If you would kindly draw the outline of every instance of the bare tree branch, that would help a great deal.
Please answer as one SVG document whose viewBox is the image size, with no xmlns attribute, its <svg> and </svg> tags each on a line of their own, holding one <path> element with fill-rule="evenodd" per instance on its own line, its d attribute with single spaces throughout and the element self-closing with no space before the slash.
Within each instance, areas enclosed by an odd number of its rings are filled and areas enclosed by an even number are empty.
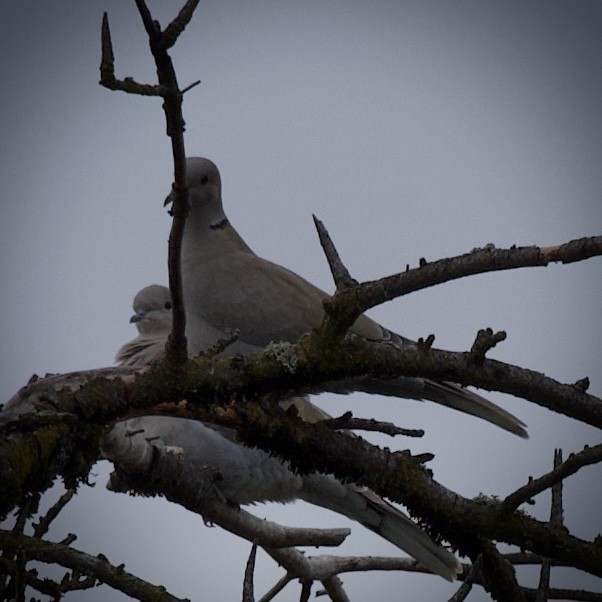
<svg viewBox="0 0 602 602">
<path fill-rule="evenodd" d="M 551 532 L 547 524 L 517 512 L 505 520 L 501 503 L 495 500 L 469 500 L 445 488 L 431 478 L 423 468 L 401 452 L 392 453 L 369 444 L 328 430 L 321 433 L 323 426 L 319 424 L 308 425 L 299 420 L 292 424 L 289 417 L 283 417 L 274 412 L 262 416 L 254 409 L 247 413 L 243 407 L 237 407 L 237 413 L 244 426 L 238 429 L 239 435 L 247 444 L 260 447 L 290 461 L 293 466 L 302 472 L 317 470 L 367 486 L 381 495 L 405 505 L 412 513 L 422 516 L 436 532 L 441 534 L 463 553 L 476 557 L 482 550 L 482 545 L 473 539 L 472 533 L 479 533 L 480 537 L 522 546 L 528 541 L 530 550 L 542 555 L 571 565 L 598 576 L 602 576 L 602 549 L 594 543 L 583 541 L 563 531 Z"/>
<path fill-rule="evenodd" d="M 183 363 L 187 357 L 187 346 L 185 334 L 186 317 L 183 300 L 180 255 L 185 221 L 188 214 L 188 193 L 186 185 L 186 173 L 184 135 L 185 126 L 182 111 L 183 96 L 179 89 L 176 74 L 167 51 L 174 43 L 190 19 L 197 3 L 189 2 L 172 24 L 165 39 L 158 23 L 154 21 L 143 0 L 135 0 L 149 37 L 150 48 L 156 64 L 159 83 L 171 92 L 164 96 L 163 108 L 166 116 L 167 134 L 171 139 L 174 164 L 174 181 L 172 195 L 172 209 L 173 221 L 169 239 L 168 264 L 170 290 L 172 299 L 173 325 L 166 349 L 167 358 L 175 363 Z"/>
<path fill-rule="evenodd" d="M 391 436 L 400 435 L 411 437 L 420 437 L 424 436 L 424 430 L 420 429 L 407 429 L 399 427 L 392 423 L 378 421 L 371 419 L 354 418 L 351 412 L 347 412 L 341 416 L 324 420 L 323 423 L 330 428 L 337 430 L 342 429 L 371 431 L 380 432 Z"/>
<path fill-rule="evenodd" d="M 467 597 L 471 591 L 474 583 L 482 568 L 482 556 L 479 556 L 466 572 L 465 570 L 462 584 L 450 599 L 447 602 L 463 602 Z"/>
<path fill-rule="evenodd" d="M 294 575 L 287 573 L 267 592 L 260 598 L 259 602 L 270 602 L 295 578 Z"/>
<path fill-rule="evenodd" d="M 327 259 L 337 290 L 343 289 L 351 285 L 357 284 L 357 281 L 352 278 L 342 261 L 327 230 L 322 222 L 313 214 L 313 220 L 318 233 L 319 239 Z"/>
<path fill-rule="evenodd" d="M 43 537 L 47 532 L 52 522 L 71 500 L 76 492 L 76 488 L 71 488 L 66 491 L 59 499 L 48 511 L 45 516 L 43 516 L 37 525 L 34 525 L 34 535 L 37 539 Z"/>
<path fill-rule="evenodd" d="M 144 0 L 135 0 L 148 35 L 150 48 L 156 64 L 159 84 L 150 86 L 136 83 L 131 78 L 121 81 L 116 79 L 114 73 L 114 58 L 107 14 L 103 16 L 102 36 L 101 85 L 113 89 L 123 90 L 132 94 L 161 96 L 164 100 L 163 106 L 166 118 L 167 134 L 171 139 L 174 168 L 174 182 L 171 196 L 173 221 L 169 239 L 168 264 L 173 317 L 171 334 L 166 347 L 167 359 L 177 365 L 187 360 L 187 346 L 185 334 L 185 326 L 186 320 L 183 301 L 180 259 L 180 252 L 185 222 L 188 212 L 184 136 L 185 125 L 182 113 L 183 92 L 179 88 L 174 67 L 167 51 L 175 42 L 189 22 L 199 0 L 189 0 L 163 33 L 158 22 L 154 20 Z M 186 91 L 195 86 L 198 82 L 186 87 Z"/>
<path fill-rule="evenodd" d="M 123 451 L 112 447 L 109 456 L 112 461 L 123 463 L 122 452 L 129 458 L 140 458 L 145 461 L 137 465 L 128 464 L 128 470 L 136 470 L 138 474 L 128 474 L 118 468 L 111 477 L 109 488 L 114 491 L 130 492 L 134 490 L 144 495 L 164 495 L 167 499 L 203 516 L 205 522 L 218 524 L 223 528 L 261 546 L 274 548 L 304 546 L 339 546 L 350 533 L 349 529 L 315 529 L 284 527 L 272 522 L 259 519 L 242 509 L 234 507 L 221 497 L 213 482 L 214 477 L 209 470 L 199 471 L 181 458 L 165 449 L 159 449 L 141 437 L 136 437 L 126 443 Z M 142 447 L 147 446 L 150 452 L 145 454 L 143 450 L 132 450 L 132 446 Z"/>
<path fill-rule="evenodd" d="M 338 577 L 334 576 L 330 578 L 323 580 L 322 583 L 324 587 L 326 592 L 329 596 L 333 602 L 351 602 L 343 588 L 343 585 L 341 581 Z"/>
<path fill-rule="evenodd" d="M 144 96 L 156 96 L 163 97 L 169 94 L 169 90 L 159 85 L 153 85 L 141 84 L 130 78 L 119 80 L 115 77 L 114 64 L 114 55 L 108 17 L 106 11 L 103 15 L 101 34 L 101 53 L 102 53 L 100 70 L 101 72 L 101 79 L 99 83 L 103 86 L 111 90 L 119 90 L 130 94 L 134 94 Z"/>
<path fill-rule="evenodd" d="M 339 291 L 325 303 L 326 312 L 325 323 L 322 327 L 327 340 L 350 327 L 358 316 L 373 307 L 401 296 L 439 284 L 467 276 L 494 271 L 513 269 L 524 267 L 545 267 L 551 262 L 568 263 L 602 255 L 602 236 L 574 240 L 554 247 L 512 247 L 508 249 L 497 249 L 492 244 L 483 249 L 475 249 L 469 253 L 457 257 L 442 259 L 429 263 L 425 261 L 420 262 L 420 266 L 379 280 L 348 287 Z"/>
<path fill-rule="evenodd" d="M 552 497 L 550 516 L 550 525 L 554 527 L 560 527 L 563 521 L 562 512 L 562 480 L 559 480 L 553 484 L 551 489 Z M 540 578 L 536 596 L 535 597 L 535 602 L 545 602 L 549 599 L 551 570 L 551 559 L 545 558 L 542 563 L 540 571 Z M 554 470 L 557 470 L 562 464 L 562 454 L 561 450 L 557 449 L 554 454 Z"/>
<path fill-rule="evenodd" d="M 180 11 L 177 16 L 165 29 L 163 33 L 163 43 L 166 49 L 168 49 L 174 45 L 180 35 L 191 20 L 200 0 L 188 0 Z"/>
<path fill-rule="evenodd" d="M 481 365 L 485 358 L 485 354 L 497 344 L 497 343 L 505 340 L 507 335 L 502 331 L 494 334 L 491 328 L 479 330 L 470 351 L 472 361 L 477 365 Z"/>
<path fill-rule="evenodd" d="M 573 590 L 558 588 L 550 588 L 548 599 L 551 600 L 558 600 L 588 602 L 602 602 L 602 593 L 589 592 L 584 590 Z M 529 588 L 523 588 L 524 595 L 527 600 L 535 602 L 537 593 L 537 591 Z"/>
<path fill-rule="evenodd" d="M 243 585 L 243 602 L 255 602 L 253 580 L 255 567 L 257 544 L 254 542 L 252 546 L 245 570 Z"/>
<path fill-rule="evenodd" d="M 587 447 L 579 453 L 571 454 L 567 460 L 556 465 L 552 471 L 536 479 L 534 479 L 505 498 L 502 504 L 502 508 L 506 511 L 513 511 L 539 493 L 549 489 L 569 476 L 575 473 L 582 467 L 602 461 L 602 444 L 592 447 Z"/>
<path fill-rule="evenodd" d="M 505 332 L 480 331 L 470 351 L 456 354 L 432 348 L 433 336 L 405 349 L 372 344 L 344 334 L 357 317 L 369 308 L 405 294 L 468 275 L 559 262 L 568 263 L 602 255 L 602 237 L 584 238 L 553 247 L 496 249 L 493 244 L 460 256 L 429 263 L 422 258 L 417 268 L 376 281 L 359 284 L 352 279 L 322 223 L 314 219 L 338 292 L 324 303 L 325 319 L 296 345 L 283 345 L 286 354 L 265 353 L 239 359 L 217 360 L 211 352 L 193 362 L 187 359 L 180 259 L 182 235 L 188 209 L 185 166 L 183 94 L 199 82 L 180 90 L 169 52 L 191 19 L 199 0 L 188 0 L 175 19 L 163 31 L 143 0 L 136 0 L 157 69 L 158 85 L 140 84 L 130 77 L 118 81 L 108 19 L 105 13 L 102 26 L 101 85 L 138 95 L 162 97 L 174 161 L 174 182 L 171 196 L 173 221 L 169 242 L 169 277 L 173 306 L 173 329 L 167 344 L 167 362 L 139 370 L 102 370 L 48 378 L 24 388 L 0 415 L 0 459 L 0 512 L 22 504 L 14 533 L 0 531 L 0 547 L 16 557 L 0 559 L 13 573 L 17 595 L 23 598 L 26 584 L 56 592 L 53 585 L 44 586 L 25 566 L 31 558 L 72 568 L 58 593 L 94 584 L 94 578 L 79 580 L 79 573 L 94 575 L 138 599 L 176 600 L 160 587 L 150 585 L 109 564 L 104 558 L 94 558 L 69 547 L 75 536 L 58 545 L 38 540 L 68 499 L 61 501 L 39 522 L 34 539 L 22 534 L 27 515 L 56 474 L 63 474 L 69 487 L 85 477 L 98 454 L 98 441 L 112 421 L 137 413 L 162 413 L 212 421 L 234 427 L 245 442 L 271 451 L 301 471 L 322 471 L 366 485 L 382 495 L 404 503 L 432 534 L 443 536 L 476 563 L 470 576 L 501 600 L 517 601 L 551 597 L 560 592 L 549 587 L 550 566 L 561 563 L 602 577 L 602 549 L 596 544 L 578 539 L 565 530 L 549 528 L 562 521 L 561 484 L 582 466 L 602 460 L 602 446 L 584 450 L 563 463 L 557 456 L 554 470 L 508 496 L 503 502 L 485 499 L 469 500 L 438 484 L 415 456 L 380 448 L 331 431 L 335 428 L 369 428 L 398 435 L 399 427 L 344 417 L 310 426 L 272 406 L 292 393 L 361 390 L 361 382 L 353 377 L 393 378 L 399 376 L 420 376 L 507 392 L 602 429 L 602 401 L 587 394 L 588 378 L 566 386 L 535 372 L 485 358 L 488 351 L 505 338 Z M 251 540 L 257 539 L 287 571 L 281 587 L 294 574 L 302 580 L 301 600 L 309 599 L 312 583 L 320 580 L 333 600 L 343 602 L 348 599 L 336 574 L 376 564 L 400 567 L 400 560 L 308 558 L 287 545 L 338 545 L 348 530 L 318 531 L 275 527 L 230 507 L 216 493 L 210 474 L 185 475 L 186 466 L 175 454 L 151 446 L 152 479 L 145 464 L 144 478 L 119 471 L 112 477 L 112 488 L 134 487 L 138 492 L 159 493 Z M 536 552 L 543 567 L 539 592 L 519 588 L 510 556 L 501 556 L 492 541 L 508 542 Z M 520 503 L 553 486 L 553 508 L 550 523 L 541 523 L 517 511 Z M 245 599 L 253 600 L 252 579 L 255 545 L 245 579 Z M 296 361 L 284 364 L 284 354 Z"/>
<path fill-rule="evenodd" d="M 152 585 L 126 572 L 123 568 L 112 565 L 102 556 L 95 557 L 66 545 L 49 542 L 24 535 L 12 533 L 4 530 L 0 530 L 0 548 L 7 550 L 23 550 L 29 559 L 61 565 L 85 574 L 93 575 L 101 581 L 131 597 L 142 601 L 155 602 L 183 602 L 183 600 L 175 597 L 168 593 L 163 586 Z"/>
<path fill-rule="evenodd" d="M 150 407 L 160 402 L 185 398 L 197 401 L 209 398 L 215 401 L 227 401 L 233 396 L 249 398 L 269 394 L 280 400 L 294 393 L 316 393 L 330 390 L 341 393 L 340 381 L 358 375 L 370 374 L 374 378 L 393 378 L 397 376 L 420 376 L 438 380 L 445 380 L 513 394 L 602 429 L 602 401 L 583 392 L 582 388 L 559 383 L 539 373 L 486 358 L 480 365 L 475 365 L 471 353 L 453 353 L 432 348 L 426 349 L 407 346 L 401 348 L 391 345 L 375 344 L 349 337 L 333 347 L 324 347 L 324 338 L 318 329 L 302 339 L 298 345 L 282 345 L 295 360 L 295 372 L 268 353 L 246 356 L 240 360 L 196 361 L 172 374 L 166 369 L 143 369 L 139 371 L 121 372 L 115 369 L 86 373 L 88 378 L 101 375 L 113 379 L 120 374 L 126 391 L 118 391 L 117 383 L 110 384 L 111 395 L 122 399 L 127 391 L 127 407 Z M 346 391 L 361 390 L 362 380 L 345 383 Z M 71 378 L 80 382 L 87 377 L 81 373 L 72 373 Z M 19 393 L 21 399 L 29 394 L 29 389 Z M 133 381 L 125 377 L 128 373 L 133 376 Z"/>
</svg>

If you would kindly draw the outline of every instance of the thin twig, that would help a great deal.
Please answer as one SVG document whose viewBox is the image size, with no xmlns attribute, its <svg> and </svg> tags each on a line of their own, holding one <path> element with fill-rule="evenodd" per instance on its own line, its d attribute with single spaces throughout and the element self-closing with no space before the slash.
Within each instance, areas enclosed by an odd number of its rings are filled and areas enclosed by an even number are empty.
<svg viewBox="0 0 602 602">
<path fill-rule="evenodd" d="M 561 526 L 563 521 L 562 516 L 562 480 L 559 480 L 553 484 L 551 489 L 552 499 L 550 514 L 550 523 L 553 528 Z M 551 559 L 544 558 L 541 565 L 539 582 L 535 598 L 535 602 L 548 602 L 550 590 L 551 566 Z M 562 450 L 556 449 L 554 453 L 554 460 L 553 464 L 554 470 L 558 469 L 562 464 Z"/>
<path fill-rule="evenodd" d="M 149 39 L 150 48 L 155 61 L 159 83 L 153 86 L 140 84 L 129 78 L 117 81 L 114 71 L 114 56 L 107 14 L 103 17 L 102 34 L 101 84 L 113 90 L 121 90 L 134 94 L 159 96 L 164 99 L 163 106 L 166 118 L 167 134 L 171 140 L 174 165 L 174 182 L 171 196 L 173 221 L 169 238 L 168 253 L 169 284 L 172 302 L 172 330 L 166 344 L 166 356 L 171 363 L 180 364 L 187 360 L 187 344 L 185 334 L 186 317 L 184 309 L 180 260 L 180 254 L 185 222 L 188 212 L 185 153 L 184 139 L 183 135 L 185 127 L 182 111 L 183 92 L 179 88 L 174 67 L 167 51 L 176 41 L 191 19 L 199 0 L 188 0 L 177 16 L 162 33 L 158 22 L 153 17 L 144 0 L 135 0 Z M 187 87 L 186 91 L 198 84 L 196 82 Z"/>
<path fill-rule="evenodd" d="M 593 592 L 584 590 L 577 590 L 557 588 L 549 588 L 548 600 L 576 601 L 577 602 L 602 602 L 602 593 Z M 537 591 L 536 589 L 523 587 L 523 591 L 525 598 L 528 602 L 536 602 Z"/>
<path fill-rule="evenodd" d="M 420 437 L 424 436 L 424 430 L 420 429 L 408 429 L 396 426 L 395 424 L 388 422 L 383 422 L 372 419 L 354 418 L 351 412 L 347 412 L 341 416 L 324 420 L 323 423 L 330 428 L 335 429 L 359 430 L 381 432 L 390 436 L 401 435 L 411 437 Z"/>
<path fill-rule="evenodd" d="M 580 469 L 585 466 L 597 463 L 602 461 L 602 443 L 593 447 L 585 447 L 583 451 L 575 454 L 571 454 L 567 460 L 556 467 L 550 472 L 538 478 L 531 481 L 506 497 L 502 503 L 502 507 L 505 512 L 512 512 L 522 504 L 526 502 L 536 495 L 548 489 L 560 481 L 575 473 Z"/>
<path fill-rule="evenodd" d="M 0 530 L 0 548 L 11 550 L 20 549 L 27 553 L 27 558 L 47 563 L 57 564 L 71 569 L 83 574 L 93 574 L 101 581 L 133 598 L 146 601 L 177 602 L 185 601 L 170 594 L 161 586 L 156 586 L 142 580 L 127 572 L 121 567 L 112 565 L 102 556 L 95 557 L 65 545 L 49 542 L 31 537 Z"/>
<path fill-rule="evenodd" d="M 552 487 L 552 501 L 550 513 L 550 523 L 559 528 L 563 523 L 563 480 L 559 479 Z M 559 469 L 562 465 L 562 449 L 556 449 L 554 455 L 554 470 Z"/>
<path fill-rule="evenodd" d="M 199 0 L 187 0 L 187 2 L 174 19 L 165 29 L 163 33 L 163 41 L 166 50 L 174 45 L 180 35 L 191 20 L 199 2 Z"/>
<path fill-rule="evenodd" d="M 115 77 L 114 64 L 114 56 L 108 17 L 108 13 L 104 12 L 101 30 L 101 61 L 100 70 L 101 74 L 100 85 L 109 89 L 123 91 L 130 94 L 145 96 L 167 97 L 170 93 L 170 90 L 160 85 L 155 85 L 143 84 L 136 82 L 133 78 L 129 77 L 120 80 Z"/>
<path fill-rule="evenodd" d="M 478 577 L 482 567 L 482 556 L 479 555 L 463 578 L 463 582 L 456 592 L 449 598 L 448 602 L 462 602 L 467 598 L 471 591 L 477 577 Z"/>
<path fill-rule="evenodd" d="M 76 491 L 75 487 L 66 491 L 48 511 L 45 516 L 41 518 L 38 524 L 34 526 L 34 535 L 37 539 L 43 537 L 47 532 L 52 522 L 67 504 L 69 503 Z"/>
<path fill-rule="evenodd" d="M 328 578 L 321 581 L 328 595 L 333 602 L 351 602 L 345 591 L 343 587 L 343 582 L 336 576 Z"/>
<path fill-rule="evenodd" d="M 301 589 L 300 602 L 308 602 L 311 594 L 311 588 L 313 584 L 313 581 L 306 579 L 301 579 Z"/>
<path fill-rule="evenodd" d="M 315 226 L 317 230 L 320 242 L 328 262 L 337 290 L 343 289 L 351 285 L 357 284 L 357 281 L 352 278 L 346 267 L 343 263 L 335 246 L 331 238 L 322 221 L 318 219 L 315 215 L 312 215 Z"/>
<path fill-rule="evenodd" d="M 257 547 L 257 543 L 253 542 L 250 554 L 245 569 L 243 585 L 243 602 L 255 602 L 254 593 L 254 584 L 253 586 Z"/>
<path fill-rule="evenodd" d="M 271 602 L 276 596 L 278 594 L 295 578 L 293 574 L 287 573 L 269 590 L 264 594 L 258 602 Z"/>
</svg>

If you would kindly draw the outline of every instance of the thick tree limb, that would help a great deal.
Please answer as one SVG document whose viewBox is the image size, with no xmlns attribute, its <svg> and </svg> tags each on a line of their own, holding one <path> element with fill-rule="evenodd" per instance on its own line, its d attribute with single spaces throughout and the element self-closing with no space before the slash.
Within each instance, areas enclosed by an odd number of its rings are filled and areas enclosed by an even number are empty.
<svg viewBox="0 0 602 602">
<path fill-rule="evenodd" d="M 322 424 L 308 425 L 299 421 L 281 420 L 275 413 L 261 414 L 254 408 L 237 408 L 238 417 L 244 425 L 238 429 L 240 437 L 248 444 L 267 449 L 287 460 L 300 471 L 317 470 L 367 486 L 385 497 L 404 504 L 412 514 L 425 518 L 435 532 L 440 533 L 464 554 L 476 557 L 481 551 L 480 544 L 473 539 L 473 533 L 478 533 L 480 537 L 528 548 L 536 553 L 602 577 L 602 547 L 576 538 L 563 530 L 551 531 L 548 525 L 515 511 L 510 517 L 504 513 L 501 503 L 495 500 L 469 500 L 447 489 L 432 479 L 422 467 L 400 452 L 394 453 L 331 431 L 322 432 Z"/>
<path fill-rule="evenodd" d="M 373 345 L 356 340 L 345 340 L 333 349 L 325 351 L 311 343 L 312 334 L 298 345 L 286 347 L 295 358 L 295 369 L 269 353 L 230 359 L 199 358 L 173 370 L 166 364 L 142 368 L 111 368 L 54 376 L 36 381 L 19 391 L 0 415 L 0 432 L 14 434 L 0 441 L 0 512 L 9 511 L 27 490 L 35 490 L 65 470 L 65 446 L 69 446 L 83 472 L 97 458 L 97 443 L 102 427 L 112 421 L 137 413 L 148 412 L 162 403 L 162 412 L 216 422 L 221 418 L 204 409 L 215 403 L 227 403 L 233 399 L 251 399 L 267 395 L 276 400 L 285 398 L 294 392 L 316 392 L 328 390 L 329 383 L 351 376 L 368 373 L 376 377 L 419 376 L 470 384 L 514 394 L 597 427 L 602 428 L 602 401 L 570 385 L 563 385 L 541 374 L 485 358 L 481 365 L 475 365 L 469 353 L 452 353 L 431 348 L 427 351 L 409 346 L 400 349 L 391 345 Z M 55 460 L 64 463 L 47 471 Z M 188 400 L 187 404 L 173 405 L 183 400 Z"/>
</svg>

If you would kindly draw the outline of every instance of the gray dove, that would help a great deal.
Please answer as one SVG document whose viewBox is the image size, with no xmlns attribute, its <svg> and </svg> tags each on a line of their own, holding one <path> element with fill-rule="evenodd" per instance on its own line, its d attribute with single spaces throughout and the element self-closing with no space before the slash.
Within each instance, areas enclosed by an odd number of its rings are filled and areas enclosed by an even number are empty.
<svg viewBox="0 0 602 602">
<path fill-rule="evenodd" d="M 452 554 L 437 544 L 402 512 L 368 489 L 351 484 L 342 484 L 333 477 L 319 474 L 300 476 L 293 473 L 286 464 L 260 450 L 247 448 L 237 442 L 235 430 L 194 421 L 162 416 L 143 416 L 118 423 L 102 442 L 103 455 L 114 461 L 127 471 L 129 462 L 137 463 L 136 446 L 132 447 L 131 459 L 127 454 L 128 433 L 138 433 L 150 440 L 158 437 L 164 445 L 183 448 L 187 462 L 214 469 L 221 476 L 216 486 L 228 501 L 238 505 L 269 501 L 286 502 L 300 499 L 342 514 L 375 532 L 409 554 L 428 569 L 450 581 L 461 571 L 461 566 Z M 137 293 L 133 304 L 135 313 L 131 320 L 139 330 L 139 336 L 121 347 L 116 356 L 117 361 L 123 365 L 141 366 L 164 357 L 165 342 L 171 328 L 171 305 L 169 288 L 158 285 L 149 285 Z M 304 397 L 294 397 L 279 404 L 284 408 L 294 404 L 302 420 L 312 422 L 331 417 Z"/>
<path fill-rule="evenodd" d="M 214 485 L 227 501 L 238 506 L 271 501 L 285 503 L 300 499 L 312 504 L 332 510 L 358 522 L 409 554 L 420 564 L 451 582 L 461 571 L 461 565 L 451 553 L 437 544 L 404 514 L 371 492 L 349 485 L 343 485 L 332 476 L 316 474 L 301 476 L 292 472 L 286 464 L 257 449 L 251 449 L 237 443 L 235 432 L 225 428 L 185 419 L 161 416 L 142 416 L 118 423 L 102 441 L 102 455 L 131 473 L 135 471 L 142 453 L 131 437 L 143 437 L 154 444 L 159 440 L 163 445 L 181 450 L 183 461 L 193 468 L 198 465 L 199 470 L 208 468 L 219 476 Z"/>
<path fill-rule="evenodd" d="M 172 324 L 171 298 L 169 289 L 164 286 L 154 284 L 141 289 L 136 295 L 133 302 L 134 314 L 129 321 L 135 324 L 139 332 L 138 337 L 122 346 L 118 351 L 115 359 L 118 364 L 126 366 L 143 366 L 164 357 L 166 340 L 171 330 Z"/>
<path fill-rule="evenodd" d="M 328 295 L 295 273 L 256 255 L 238 234 L 227 218 L 222 205 L 220 173 L 214 163 L 204 158 L 192 157 L 187 159 L 187 183 L 189 191 L 190 212 L 185 225 L 181 256 L 184 303 L 187 316 L 186 332 L 191 356 L 209 348 L 218 340 L 238 329 L 238 339 L 223 352 L 230 355 L 258 352 L 271 342 L 287 341 L 293 343 L 319 323 L 323 316 L 322 302 Z M 453 383 L 417 378 L 399 377 L 391 380 L 367 379 L 354 379 L 348 383 L 333 383 L 329 390 L 340 392 L 362 390 L 371 393 L 415 399 L 426 399 L 481 418 L 522 437 L 528 437 L 524 423 L 506 411 L 480 396 Z M 367 316 L 361 315 L 350 329 L 353 334 L 374 342 L 387 342 L 401 347 L 416 343 L 381 326 Z"/>
<path fill-rule="evenodd" d="M 165 356 L 165 345 L 172 326 L 171 296 L 169 289 L 165 286 L 154 284 L 143 288 L 135 295 L 133 303 L 134 315 L 130 318 L 130 322 L 135 324 L 139 332 L 139 336 L 125 344 L 118 350 L 115 359 L 118 364 L 125 366 L 143 366 L 161 359 Z M 285 410 L 293 404 L 296 408 L 298 415 L 307 422 L 313 422 L 332 417 L 309 401 L 307 396 L 295 396 L 278 403 Z"/>
</svg>

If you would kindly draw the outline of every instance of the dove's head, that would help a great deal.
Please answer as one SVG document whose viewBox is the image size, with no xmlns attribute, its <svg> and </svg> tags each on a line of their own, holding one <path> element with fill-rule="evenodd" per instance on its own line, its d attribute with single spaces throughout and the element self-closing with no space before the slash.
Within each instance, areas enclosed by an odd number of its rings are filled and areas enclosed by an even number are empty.
<svg viewBox="0 0 602 602">
<path fill-rule="evenodd" d="M 221 180 L 219 171 L 215 164 L 208 159 L 199 157 L 190 157 L 186 159 L 187 180 L 189 195 L 190 214 L 189 219 L 201 227 L 214 226 L 225 220 L 225 216 L 222 205 L 221 190 Z"/>
<path fill-rule="evenodd" d="M 171 329 L 172 317 L 172 308 L 170 292 L 168 288 L 164 286 L 154 284 L 141 289 L 136 295 L 133 302 L 133 307 L 135 314 L 131 317 L 130 322 L 135 323 L 138 330 L 141 334 L 153 333 L 161 331 L 168 331 Z"/>
<path fill-rule="evenodd" d="M 222 204 L 220 174 L 215 164 L 208 159 L 197 157 L 191 157 L 186 159 L 189 211 L 185 224 L 181 253 L 183 285 L 186 290 L 188 280 L 184 273 L 189 269 L 198 270 L 208 266 L 211 257 L 222 257 L 227 251 L 251 251 L 229 222 L 224 212 Z M 185 289 L 184 294 L 186 299 L 187 294 Z"/>
<path fill-rule="evenodd" d="M 196 227 L 202 228 L 221 223 L 225 220 L 221 197 L 221 179 L 219 171 L 216 165 L 208 159 L 200 157 L 188 157 L 186 161 L 187 182 L 189 197 L 189 216 L 187 221 L 194 222 Z M 165 206 L 173 202 L 173 192 L 168 195 L 165 201 Z"/>
</svg>

